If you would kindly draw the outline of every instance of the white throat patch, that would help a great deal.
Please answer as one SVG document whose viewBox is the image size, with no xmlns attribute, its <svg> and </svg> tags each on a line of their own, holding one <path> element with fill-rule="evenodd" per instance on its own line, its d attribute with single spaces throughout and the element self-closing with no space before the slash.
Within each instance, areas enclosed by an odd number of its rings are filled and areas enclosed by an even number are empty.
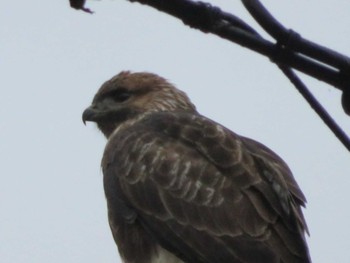
<svg viewBox="0 0 350 263">
<path fill-rule="evenodd" d="M 184 262 L 171 253 L 159 246 L 158 245 L 156 252 L 153 256 L 150 263 L 184 263 Z"/>
</svg>

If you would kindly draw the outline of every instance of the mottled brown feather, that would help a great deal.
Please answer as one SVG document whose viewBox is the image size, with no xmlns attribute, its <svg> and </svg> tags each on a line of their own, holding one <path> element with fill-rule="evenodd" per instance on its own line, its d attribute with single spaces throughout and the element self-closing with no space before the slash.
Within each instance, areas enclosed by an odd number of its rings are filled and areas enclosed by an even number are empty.
<svg viewBox="0 0 350 263">
<path fill-rule="evenodd" d="M 308 256 L 303 237 L 304 222 L 296 222 L 299 217 L 291 207 L 296 205 L 292 201 L 294 197 L 289 191 L 279 169 L 285 169 L 284 165 L 280 166 L 266 165 L 268 154 L 254 156 L 244 147 L 245 143 L 240 137 L 221 126 L 216 136 L 205 137 L 205 133 L 200 134 L 201 127 L 218 126 L 216 123 L 203 117 L 185 113 L 153 113 L 126 129 L 122 129 L 111 138 L 105 152 L 105 157 L 113 163 L 118 159 L 128 161 L 111 167 L 104 161 L 104 173 L 118 176 L 122 191 L 130 204 L 137 212 L 140 218 L 151 216 L 158 219 L 159 232 L 161 223 L 168 224 L 168 220 L 172 219 L 171 230 L 177 233 L 189 228 L 206 233 L 207 236 L 224 243 L 250 244 L 248 248 L 240 247 L 231 248 L 232 253 L 241 256 L 223 258 L 220 262 L 254 262 L 244 258 L 248 256 L 242 249 L 248 250 L 259 259 L 266 257 L 266 261 L 255 262 L 278 262 L 284 258 L 291 258 L 295 261 L 285 262 L 308 262 Z M 200 236 L 184 236 L 187 244 L 195 249 L 195 243 L 204 241 Z M 125 137 L 130 138 L 122 147 L 115 145 Z M 237 147 L 225 147 L 221 144 L 228 141 Z M 270 174 L 265 178 L 261 169 L 265 169 Z M 221 250 L 229 249 L 227 244 Z M 228 157 L 219 158 L 217 154 Z M 201 251 L 206 257 L 210 255 Z M 108 157 L 113 154 L 115 159 Z M 282 174 L 287 177 L 292 174 Z M 130 170 L 130 163 L 134 164 Z M 289 255 L 282 255 L 281 251 Z"/>
</svg>

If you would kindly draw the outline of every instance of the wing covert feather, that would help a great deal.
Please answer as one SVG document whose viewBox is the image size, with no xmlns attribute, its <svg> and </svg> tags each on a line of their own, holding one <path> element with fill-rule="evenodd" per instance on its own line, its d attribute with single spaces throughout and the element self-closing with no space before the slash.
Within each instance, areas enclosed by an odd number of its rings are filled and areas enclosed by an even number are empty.
<svg viewBox="0 0 350 263">
<path fill-rule="evenodd" d="M 194 255 L 198 262 L 270 262 L 293 262 L 309 262 L 307 253 L 303 245 L 303 231 L 307 228 L 298 205 L 304 205 L 305 199 L 286 165 L 270 151 L 251 140 L 237 135 L 220 125 L 199 115 L 172 113 L 157 113 L 145 118 L 127 129 L 121 130 L 112 137 L 107 145 L 102 163 L 104 177 L 116 177 L 121 191 L 120 195 L 136 212 L 138 217 L 154 236 L 164 243 L 164 247 L 188 261 L 178 249 L 190 247 L 195 250 Z M 209 247 L 217 249 L 215 255 L 223 255 L 220 259 L 213 259 Z M 172 245 L 167 243 L 164 233 L 177 241 Z M 285 255 L 276 256 L 274 249 L 283 250 Z M 272 167 L 269 163 L 270 159 L 276 162 Z M 293 223 L 295 218 L 299 218 L 298 225 Z M 291 257 L 295 261 L 288 261 Z"/>
</svg>

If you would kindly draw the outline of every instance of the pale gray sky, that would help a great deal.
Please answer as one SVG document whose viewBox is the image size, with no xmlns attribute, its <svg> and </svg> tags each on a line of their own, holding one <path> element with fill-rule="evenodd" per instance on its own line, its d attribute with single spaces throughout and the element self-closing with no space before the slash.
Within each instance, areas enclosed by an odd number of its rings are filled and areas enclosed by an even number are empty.
<svg viewBox="0 0 350 263">
<path fill-rule="evenodd" d="M 121 0 L 88 1 L 86 5 L 96 12 L 93 16 L 70 9 L 68 1 L 2 1 L 0 10 L 0 154 L 1 158 L 0 175 L 0 261 L 5 263 L 50 262 L 86 262 L 120 262 L 108 227 L 100 166 L 105 140 L 93 125 L 84 126 L 81 121 L 81 113 L 90 103 L 95 92 L 103 82 L 121 70 L 148 71 L 162 75 L 188 93 L 201 113 L 223 124 L 238 133 L 259 140 L 280 154 L 290 166 L 308 199 L 308 206 L 305 212 L 311 233 L 309 244 L 313 261 L 317 263 L 350 263 L 350 205 L 350 167 L 349 154 L 313 112 L 278 69 L 265 58 L 212 35 L 207 35 L 184 26 L 180 21 L 147 7 Z M 306 37 L 346 54 L 350 54 L 349 17 L 350 4 L 349 0 L 336 0 L 283 1 L 265 0 L 265 4 L 287 27 L 291 27 Z M 307 83 L 346 131 L 350 132 L 350 119 L 343 114 L 340 105 L 340 93 L 327 85 L 305 77 Z M 247 21 L 251 20 L 239 1 L 211 0 L 210 2 L 236 14 Z"/>
</svg>

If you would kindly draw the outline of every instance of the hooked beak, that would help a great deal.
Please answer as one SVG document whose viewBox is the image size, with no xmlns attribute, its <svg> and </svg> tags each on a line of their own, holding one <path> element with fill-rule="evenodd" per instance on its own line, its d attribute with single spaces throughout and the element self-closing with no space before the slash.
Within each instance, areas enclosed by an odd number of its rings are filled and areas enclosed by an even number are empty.
<svg viewBox="0 0 350 263">
<path fill-rule="evenodd" d="M 98 114 L 99 116 L 99 111 L 95 108 L 93 106 L 89 106 L 91 107 L 86 108 L 83 113 L 82 116 L 82 120 L 85 126 L 87 121 L 96 121 L 97 119 Z"/>
<path fill-rule="evenodd" d="M 131 110 L 127 108 L 117 107 L 111 108 L 110 106 L 109 108 L 103 105 L 99 104 L 92 104 L 92 105 L 85 109 L 82 115 L 82 120 L 84 124 L 85 125 L 87 121 L 95 122 L 99 124 L 108 122 L 111 123 L 118 123 L 124 121 L 129 118 L 139 113 L 137 111 Z"/>
</svg>

